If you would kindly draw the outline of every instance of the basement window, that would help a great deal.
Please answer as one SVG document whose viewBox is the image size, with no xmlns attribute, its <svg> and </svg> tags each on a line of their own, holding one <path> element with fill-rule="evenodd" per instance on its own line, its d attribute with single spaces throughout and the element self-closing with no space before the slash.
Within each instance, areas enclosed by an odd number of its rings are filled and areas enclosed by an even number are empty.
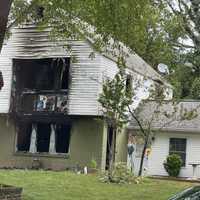
<svg viewBox="0 0 200 200">
<path fill-rule="evenodd" d="M 71 133 L 71 125 L 69 124 L 63 124 L 35 123 L 20 123 L 17 128 L 17 152 L 38 153 L 59 154 L 65 154 L 69 153 L 70 139 Z"/>
</svg>

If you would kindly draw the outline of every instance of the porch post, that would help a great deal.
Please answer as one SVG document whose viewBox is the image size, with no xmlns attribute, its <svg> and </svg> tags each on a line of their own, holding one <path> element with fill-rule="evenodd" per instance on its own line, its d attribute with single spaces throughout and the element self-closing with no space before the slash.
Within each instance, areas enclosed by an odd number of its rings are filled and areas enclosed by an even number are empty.
<svg viewBox="0 0 200 200">
<path fill-rule="evenodd" d="M 56 134 L 55 133 L 56 125 L 52 124 L 51 125 L 51 129 L 50 142 L 49 149 L 49 153 L 54 154 L 56 153 Z"/>
<path fill-rule="evenodd" d="M 36 124 L 32 124 L 32 127 L 31 140 L 29 151 L 31 153 L 36 153 L 37 151 L 37 143 L 36 145 L 37 141 L 37 125 Z"/>
</svg>

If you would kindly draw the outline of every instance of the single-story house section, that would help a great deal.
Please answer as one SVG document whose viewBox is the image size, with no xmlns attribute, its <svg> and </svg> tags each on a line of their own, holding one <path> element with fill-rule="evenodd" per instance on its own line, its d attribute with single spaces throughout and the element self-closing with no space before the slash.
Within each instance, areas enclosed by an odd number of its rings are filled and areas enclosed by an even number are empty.
<svg viewBox="0 0 200 200">
<path fill-rule="evenodd" d="M 118 70 L 115 60 L 109 55 L 105 55 L 95 52 L 95 57 L 90 58 L 93 51 L 91 41 L 75 41 L 71 40 L 63 41 L 52 41 L 49 37 L 50 29 L 38 30 L 35 25 L 27 24 L 12 29 L 12 34 L 8 41 L 5 41 L 0 57 L 0 71 L 2 71 L 4 79 L 4 86 L 0 92 L 0 167 L 31 168 L 37 159 L 43 168 L 50 169 L 65 169 L 69 167 L 89 165 L 92 159 L 96 160 L 99 168 L 104 170 L 108 164 L 108 138 L 112 138 L 109 129 L 103 120 L 102 109 L 98 101 L 99 95 L 102 91 L 103 80 L 107 78 L 113 78 Z M 136 54 L 131 53 L 126 49 L 129 55 L 127 58 L 127 83 L 134 83 L 139 79 L 142 81 L 148 80 L 152 85 L 157 84 L 166 84 L 160 75 L 155 71 L 142 59 Z M 127 135 L 122 133 L 117 136 L 117 146 L 116 161 L 126 161 L 127 153 Z M 66 44 L 71 46 L 70 52 L 66 46 Z M 144 97 L 139 96 L 137 100 Z"/>
<path fill-rule="evenodd" d="M 169 154 L 178 154 L 182 158 L 183 164 L 180 173 L 180 177 L 187 177 L 189 178 L 193 176 L 193 168 L 192 164 L 200 164 L 200 102 L 191 100 L 186 100 L 175 104 L 173 102 L 167 101 L 159 108 L 160 112 L 157 117 L 153 122 L 151 127 L 154 132 L 152 136 L 152 141 L 151 150 L 148 158 L 148 162 L 146 166 L 148 175 L 164 176 L 168 175 L 164 168 L 163 164 Z M 153 112 L 157 109 L 156 105 L 158 105 L 153 101 L 149 101 L 143 108 L 139 116 L 148 121 L 151 117 Z M 142 144 L 138 142 L 138 148 L 135 157 L 136 171 L 138 171 L 139 164 L 141 156 L 141 152 Z M 129 127 L 129 133 L 135 134 L 139 131 L 137 124 L 133 121 Z M 197 165 L 197 177 L 200 178 L 200 167 Z M 137 143 L 136 146 L 137 149 Z"/>
</svg>

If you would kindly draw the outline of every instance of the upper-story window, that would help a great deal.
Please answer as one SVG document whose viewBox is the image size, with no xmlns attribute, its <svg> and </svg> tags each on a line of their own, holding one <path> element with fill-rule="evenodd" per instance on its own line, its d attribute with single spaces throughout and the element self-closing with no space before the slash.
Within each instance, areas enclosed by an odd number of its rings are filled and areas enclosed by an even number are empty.
<svg viewBox="0 0 200 200">
<path fill-rule="evenodd" d="M 131 75 L 129 75 L 131 74 L 127 75 L 126 80 L 126 90 L 127 92 L 131 90 L 132 90 L 133 84 L 133 79 Z"/>
<path fill-rule="evenodd" d="M 15 90 L 15 94 L 17 105 L 15 110 L 18 112 L 19 111 L 26 113 L 35 112 L 66 112 L 67 108 L 67 95 L 69 84 L 69 78 L 70 58 L 48 58 L 46 59 L 14 59 L 14 76 L 13 81 L 15 82 L 14 86 Z"/>
<path fill-rule="evenodd" d="M 4 85 L 3 76 L 2 72 L 0 70 L 0 91 L 1 89 Z"/>
<path fill-rule="evenodd" d="M 15 59 L 14 62 L 15 71 L 16 79 L 16 89 L 23 90 L 27 89 L 32 90 L 53 90 L 68 89 L 68 81 L 70 62 L 68 58 L 59 58 L 55 59 L 50 58 L 46 59 Z"/>
</svg>

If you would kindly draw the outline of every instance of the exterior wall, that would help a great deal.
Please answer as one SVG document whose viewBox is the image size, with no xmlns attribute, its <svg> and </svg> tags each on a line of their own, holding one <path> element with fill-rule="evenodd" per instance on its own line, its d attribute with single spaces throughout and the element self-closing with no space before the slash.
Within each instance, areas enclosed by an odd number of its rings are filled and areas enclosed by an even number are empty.
<svg viewBox="0 0 200 200">
<path fill-rule="evenodd" d="M 100 71 L 101 67 L 101 57 L 97 52 L 94 59 L 88 58 L 93 51 L 91 47 L 87 42 L 81 41 L 77 41 L 72 43 L 72 56 L 75 56 L 76 60 L 71 66 L 70 74 L 71 78 L 69 90 L 69 114 L 74 115 L 99 115 L 99 109 L 98 98 L 100 89 L 100 83 L 99 85 L 101 73 Z"/>
<path fill-rule="evenodd" d="M 191 162 L 199 162 L 200 160 L 200 153 L 199 155 L 200 149 L 200 137 L 199 133 L 180 133 L 165 132 L 161 133 L 160 133 L 155 136 L 155 140 L 153 143 L 152 147 L 152 151 L 149 158 L 149 164 L 148 162 L 149 168 L 149 174 L 152 175 L 161 175 L 166 176 L 168 175 L 165 170 L 163 166 L 163 163 L 169 153 L 169 139 L 172 138 L 185 138 L 187 139 L 186 150 L 186 166 L 181 168 L 180 176 L 183 177 L 192 177 L 193 169 L 191 165 L 188 164 Z M 200 167 L 198 167 L 198 177 L 200 177 Z"/>
<path fill-rule="evenodd" d="M 12 61 L 8 54 L 6 49 L 7 47 L 7 45 L 4 45 L 1 52 L 0 57 L 0 70 L 2 71 L 4 82 L 4 86 L 0 92 L 0 113 L 8 113 L 10 105 L 11 86 L 12 74 L 12 70 L 11 65 L 12 67 Z"/>
<path fill-rule="evenodd" d="M 4 44 L 2 52 L 0 56 L 0 69 L 3 73 L 5 85 L 2 91 L 0 91 L 0 113 L 9 113 L 12 75 L 12 59 L 35 59 L 46 58 L 69 57 L 73 58 L 70 70 L 69 99 L 68 98 L 69 110 L 68 108 L 69 115 L 81 115 L 94 116 L 101 115 L 101 108 L 97 100 L 100 93 L 101 93 L 103 80 L 107 77 L 113 78 L 118 70 L 116 62 L 94 51 L 91 45 L 88 41 L 73 41 L 69 40 L 65 41 L 54 41 L 49 38 L 50 31 L 49 29 L 39 30 L 33 25 L 25 25 L 18 28 L 12 28 L 12 34 L 8 41 Z M 134 55 L 130 55 L 132 60 L 129 64 L 128 71 L 133 77 L 133 86 L 135 86 L 138 79 L 144 79 L 146 72 L 143 76 L 139 71 L 133 69 L 138 68 L 146 68 L 149 74 L 151 70 L 152 76 L 156 72 L 148 65 L 142 62 L 142 59 Z M 94 53 L 94 58 L 91 58 L 91 53 Z M 64 47 L 66 46 L 70 46 L 70 50 Z M 143 90 L 139 93 L 140 97 L 144 89 L 140 89 Z M 143 88 L 146 86 L 142 83 Z"/>
<path fill-rule="evenodd" d="M 12 75 L 12 59 L 34 59 L 47 58 L 68 57 L 72 57 L 72 62 L 70 70 L 69 99 L 68 98 L 69 108 L 69 115 L 88 115 L 95 116 L 99 114 L 98 103 L 97 99 L 98 99 L 100 85 L 99 84 L 99 80 L 101 77 L 101 60 L 102 56 L 96 52 L 94 59 L 90 58 L 90 54 L 94 51 L 88 41 L 62 41 L 56 42 L 51 40 L 49 37 L 50 30 L 48 29 L 42 31 L 38 31 L 34 25 L 28 25 L 23 27 L 17 28 L 13 28 L 11 36 L 8 41 L 4 44 L 2 52 L 0 56 L 0 69 L 3 74 L 5 85 L 0 93 L 0 113 L 9 113 Z M 71 47 L 70 51 L 64 46 L 67 45 Z"/>
<path fill-rule="evenodd" d="M 127 148 L 128 136 L 125 129 L 122 132 L 117 134 L 116 147 L 116 162 L 127 162 Z"/>
<path fill-rule="evenodd" d="M 31 168 L 33 160 L 37 158 L 41 161 L 43 168 L 59 170 L 64 169 L 75 166 L 77 164 L 81 166 L 89 165 L 91 159 L 95 159 L 98 163 L 98 167 L 104 169 L 105 165 L 106 150 L 105 139 L 107 134 L 106 129 L 103 122 L 97 120 L 92 118 L 85 119 L 83 118 L 75 120 L 72 126 L 72 129 L 70 145 L 70 152 L 68 157 L 52 155 L 46 155 L 41 156 L 37 154 L 32 154 L 15 153 L 16 134 L 14 126 L 11 121 L 8 122 L 6 117 L 0 117 L 0 131 L 1 135 L 0 146 L 0 168 L 7 167 L 27 168 Z"/>
<path fill-rule="evenodd" d="M 105 149 L 106 149 L 105 140 L 105 135 L 107 135 L 106 129 L 103 122 L 100 121 L 96 119 L 89 119 L 83 120 L 81 119 L 73 123 L 72 138 L 70 146 L 71 162 L 74 163 L 78 163 L 83 166 L 86 165 L 86 166 L 90 163 L 93 158 L 97 161 L 98 168 L 105 168 L 105 158 L 106 154 Z"/>
</svg>

